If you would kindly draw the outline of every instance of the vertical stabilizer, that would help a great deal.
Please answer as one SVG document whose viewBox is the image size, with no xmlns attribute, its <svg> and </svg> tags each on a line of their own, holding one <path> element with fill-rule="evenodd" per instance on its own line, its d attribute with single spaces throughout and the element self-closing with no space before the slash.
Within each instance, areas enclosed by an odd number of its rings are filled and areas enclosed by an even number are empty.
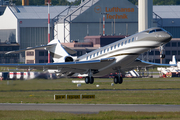
<svg viewBox="0 0 180 120">
<path fill-rule="evenodd" d="M 50 51 L 53 58 L 54 62 L 59 62 L 60 59 L 65 57 L 68 56 L 69 56 L 69 55 L 63 47 L 60 42 L 60 40 L 56 39 L 52 40 L 49 44 L 48 42 L 48 45 L 52 44 L 56 44 L 55 45 L 50 47 L 45 47 L 47 48 L 45 49 Z"/>
</svg>

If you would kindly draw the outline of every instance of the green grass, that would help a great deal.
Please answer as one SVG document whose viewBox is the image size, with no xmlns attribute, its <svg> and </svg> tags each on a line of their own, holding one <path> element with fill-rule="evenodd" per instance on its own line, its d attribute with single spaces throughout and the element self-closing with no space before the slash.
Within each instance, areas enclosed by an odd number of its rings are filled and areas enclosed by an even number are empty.
<svg viewBox="0 0 180 120">
<path fill-rule="evenodd" d="M 159 78 L 155 79 L 149 78 L 136 78 L 138 79 L 130 78 L 126 78 L 121 86 L 118 84 L 111 87 L 112 79 L 96 79 L 94 84 L 84 84 L 80 87 L 76 87 L 77 84 L 72 83 L 72 79 L 45 80 L 32 80 L 20 81 L 22 80 L 9 81 L 9 84 L 7 84 L 7 81 L 0 81 L 0 103 L 19 103 L 23 100 L 23 103 L 67 103 L 90 104 L 176 104 L 180 105 L 180 80 L 177 78 Z M 96 98 L 88 100 L 89 99 L 81 100 L 54 100 L 53 98 L 54 94 L 95 94 Z M 112 90 L 110 91 L 96 91 L 98 90 Z M 95 87 L 98 83 L 99 87 Z M 70 91 L 62 91 L 64 90 L 72 90 Z M 73 80 L 78 80 L 77 78 Z"/>
<path fill-rule="evenodd" d="M 148 120 L 156 120 L 154 119 L 163 120 L 179 120 L 180 118 L 180 112 L 159 112 L 155 113 L 145 112 L 128 112 L 114 111 L 100 112 L 97 114 L 75 114 L 67 113 L 53 112 L 35 111 L 0 111 L 0 116 L 1 120 L 40 120 Z"/>
<path fill-rule="evenodd" d="M 79 104 L 171 104 L 180 105 L 180 79 L 178 78 L 125 78 L 122 85 L 117 85 L 111 86 L 112 79 L 95 79 L 95 84 L 84 84 L 80 87 L 75 86 L 78 85 L 73 83 L 72 84 L 72 80 L 80 80 L 78 79 L 68 79 L 46 80 L 38 79 L 25 81 L 19 80 L 0 81 L 0 103 L 22 103 L 40 103 L 58 103 L 62 104 L 66 103 Z M 34 111 L 7 111 L 3 110 L 5 111 L 0 111 L 0 120 L 36 120 L 34 119 L 43 120 L 123 120 L 156 120 L 154 119 L 163 120 L 180 120 L 180 112 L 154 112 L 156 113 L 148 112 L 132 112 L 110 111 L 100 112 L 97 114 L 76 114 L 56 112 Z M 97 98 L 93 99 L 89 99 L 75 100 L 77 99 L 67 100 L 64 99 L 60 100 L 54 100 L 53 98 L 54 94 L 95 94 Z M 110 91 L 96 91 L 98 90 L 112 90 Z M 96 85 L 101 85 L 97 88 Z M 64 90 L 71 90 L 69 91 L 62 91 Z"/>
</svg>

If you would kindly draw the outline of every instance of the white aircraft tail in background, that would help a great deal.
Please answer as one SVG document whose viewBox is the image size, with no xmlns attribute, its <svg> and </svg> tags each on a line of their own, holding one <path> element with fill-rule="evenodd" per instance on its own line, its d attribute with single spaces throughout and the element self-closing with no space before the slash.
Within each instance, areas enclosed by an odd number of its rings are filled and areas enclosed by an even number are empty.
<svg viewBox="0 0 180 120">
<path fill-rule="evenodd" d="M 176 58 L 174 54 L 172 57 L 172 61 L 169 62 L 169 64 L 177 64 Z"/>
</svg>

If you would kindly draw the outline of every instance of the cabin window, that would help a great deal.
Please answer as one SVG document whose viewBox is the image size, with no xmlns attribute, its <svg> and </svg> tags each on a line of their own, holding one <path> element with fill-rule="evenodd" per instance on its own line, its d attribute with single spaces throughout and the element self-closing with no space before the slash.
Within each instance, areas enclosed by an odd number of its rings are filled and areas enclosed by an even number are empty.
<svg viewBox="0 0 180 120">
<path fill-rule="evenodd" d="M 102 53 L 102 49 L 100 53 L 101 55 Z"/>
<path fill-rule="evenodd" d="M 97 57 L 99 53 L 100 52 L 97 52 Z"/>
<path fill-rule="evenodd" d="M 108 53 L 109 49 L 109 47 L 107 50 Z"/>
<path fill-rule="evenodd" d="M 116 45 L 115 44 L 114 49 L 116 49 Z"/>
<path fill-rule="evenodd" d="M 127 41 L 125 41 L 125 44 L 127 44 Z"/>
<path fill-rule="evenodd" d="M 86 59 L 87 61 L 88 59 L 88 55 Z"/>
<path fill-rule="evenodd" d="M 132 43 L 134 40 L 134 38 L 132 38 Z"/>
<path fill-rule="evenodd" d="M 129 39 L 128 43 L 130 43 L 131 40 Z"/>
<path fill-rule="evenodd" d="M 123 46 L 123 42 L 122 41 L 121 46 Z"/>
<path fill-rule="evenodd" d="M 111 51 L 113 48 L 113 46 L 111 46 Z"/>
<path fill-rule="evenodd" d="M 90 55 L 90 60 L 92 57 L 92 55 Z"/>
<path fill-rule="evenodd" d="M 95 56 L 95 52 L 93 56 L 94 58 Z"/>
<path fill-rule="evenodd" d="M 120 47 L 120 43 L 119 42 L 118 47 Z"/>
<path fill-rule="evenodd" d="M 106 49 L 104 49 L 104 54 L 106 51 Z"/>
</svg>

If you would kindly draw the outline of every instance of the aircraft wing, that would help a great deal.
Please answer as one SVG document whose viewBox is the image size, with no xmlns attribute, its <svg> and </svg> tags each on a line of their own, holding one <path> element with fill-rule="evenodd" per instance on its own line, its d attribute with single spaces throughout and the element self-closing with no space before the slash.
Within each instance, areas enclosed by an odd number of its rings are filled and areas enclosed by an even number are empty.
<svg viewBox="0 0 180 120">
<path fill-rule="evenodd" d="M 137 58 L 136 60 L 129 65 L 128 66 L 128 67 L 123 69 L 122 71 L 128 71 L 133 69 L 137 69 L 139 67 L 146 67 L 146 68 L 150 67 L 159 66 L 168 67 L 173 66 L 177 66 L 177 64 L 175 60 L 175 56 L 173 59 L 173 64 L 166 64 L 154 63 L 141 60 Z"/>
<path fill-rule="evenodd" d="M 161 66 L 168 67 L 173 66 L 177 66 L 177 62 L 176 64 L 166 64 L 154 63 L 145 61 L 138 59 L 134 62 L 139 62 L 139 66 L 150 66 L 148 67 L 155 66 Z"/>
<path fill-rule="evenodd" d="M 70 62 L 56 63 L 45 63 L 29 64 L 0 64 L 1 67 L 15 67 L 19 69 L 37 69 L 41 70 L 56 69 L 60 71 L 60 73 L 64 74 L 68 73 L 66 74 L 73 73 L 78 73 L 85 74 L 90 68 L 92 71 L 93 72 L 98 72 L 98 68 L 99 69 L 112 63 L 113 61 L 114 63 L 115 58 L 108 58 L 104 59 L 97 60 L 85 61 Z"/>
</svg>

